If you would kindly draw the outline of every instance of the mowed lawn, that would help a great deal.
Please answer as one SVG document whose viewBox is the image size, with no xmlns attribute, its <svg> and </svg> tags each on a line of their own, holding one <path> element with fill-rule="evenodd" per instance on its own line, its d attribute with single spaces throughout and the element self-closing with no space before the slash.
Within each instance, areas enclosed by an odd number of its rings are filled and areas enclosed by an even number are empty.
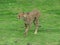
<svg viewBox="0 0 60 45">
<path fill-rule="evenodd" d="M 0 0 L 0 45 L 60 45 L 60 0 L 32 0 L 34 1 L 30 0 L 4 0 L 6 1 Z M 29 12 L 33 10 L 34 8 L 35 10 L 35 8 L 39 10 L 41 14 L 39 21 L 40 19 L 40 23 L 41 27 L 39 27 L 39 30 L 37 35 L 34 35 L 34 28 L 35 28 L 33 24 L 32 25 L 32 26 L 28 33 L 27 37 L 24 37 L 24 30 L 25 32 L 24 25 L 24 21 L 21 19 L 20 21 L 17 17 L 18 13 L 25 11 L 23 12 Z"/>
</svg>

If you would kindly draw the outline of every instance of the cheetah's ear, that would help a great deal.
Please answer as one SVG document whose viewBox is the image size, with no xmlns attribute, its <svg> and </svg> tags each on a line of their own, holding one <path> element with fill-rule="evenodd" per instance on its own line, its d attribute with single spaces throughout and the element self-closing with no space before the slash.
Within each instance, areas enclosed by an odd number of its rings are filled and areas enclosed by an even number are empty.
<svg viewBox="0 0 60 45">
<path fill-rule="evenodd" d="M 29 13 L 30 12 L 26 13 L 29 14 Z"/>
</svg>

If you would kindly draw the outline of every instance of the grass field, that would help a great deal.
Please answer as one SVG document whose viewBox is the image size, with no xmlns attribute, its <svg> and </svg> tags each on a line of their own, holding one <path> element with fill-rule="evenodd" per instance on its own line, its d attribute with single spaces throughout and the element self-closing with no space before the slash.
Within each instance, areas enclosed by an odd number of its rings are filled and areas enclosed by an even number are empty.
<svg viewBox="0 0 60 45">
<path fill-rule="evenodd" d="M 0 0 L 0 45 L 29 45 L 27 44 L 34 45 L 60 45 L 60 0 L 32 0 L 34 1 L 30 0 Z M 40 23 L 41 27 L 40 27 L 37 35 L 34 35 L 34 27 L 33 23 L 31 28 L 32 29 L 30 29 L 27 37 L 24 37 L 23 32 L 24 34 L 24 21 L 22 19 L 20 20 L 17 19 L 17 15 L 18 13 L 23 11 L 26 12 L 32 11 L 35 7 L 36 8 L 40 11 L 41 14 L 40 19 Z"/>
</svg>

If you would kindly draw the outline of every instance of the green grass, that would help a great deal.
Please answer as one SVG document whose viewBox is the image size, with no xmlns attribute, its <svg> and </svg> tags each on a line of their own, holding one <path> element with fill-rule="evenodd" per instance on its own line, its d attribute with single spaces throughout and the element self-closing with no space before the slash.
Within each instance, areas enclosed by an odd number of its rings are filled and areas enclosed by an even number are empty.
<svg viewBox="0 0 60 45">
<path fill-rule="evenodd" d="M 30 0 L 4 0 L 6 1 L 0 0 L 0 45 L 27 45 L 28 43 L 32 45 L 60 45 L 60 0 L 32 0 L 34 1 Z M 37 8 L 40 12 L 41 14 L 40 19 L 40 23 L 41 27 L 40 27 L 37 35 L 34 35 L 34 25 L 32 25 L 31 29 L 30 29 L 27 37 L 24 37 L 23 32 L 24 34 L 25 29 L 24 31 L 24 21 L 22 20 L 18 20 L 17 17 L 18 13 L 25 11 L 23 12 L 29 12 L 33 10 L 33 9 Z"/>
</svg>

